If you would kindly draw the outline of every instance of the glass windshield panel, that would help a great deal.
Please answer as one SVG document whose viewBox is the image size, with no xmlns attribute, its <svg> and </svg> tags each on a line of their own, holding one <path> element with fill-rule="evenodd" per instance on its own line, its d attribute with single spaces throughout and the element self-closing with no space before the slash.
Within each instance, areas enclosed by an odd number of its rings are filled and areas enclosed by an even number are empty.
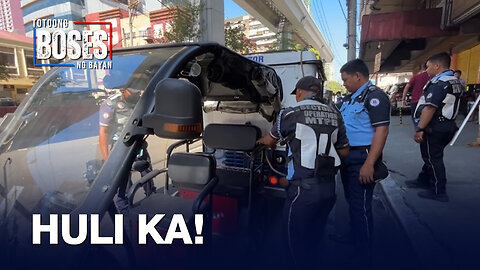
<svg viewBox="0 0 480 270">
<path fill-rule="evenodd" d="M 6 192 L 0 192 L 2 202 L 8 202 L 0 210 L 0 221 L 8 216 L 15 215 L 30 219 L 25 213 L 69 213 L 81 204 L 111 149 L 116 142 L 131 114 L 137 101 L 154 75 L 165 61 L 181 49 L 177 47 L 113 54 L 113 68 L 109 70 L 93 69 L 81 69 L 74 67 L 63 67 L 45 76 L 49 76 L 43 83 L 36 85 L 26 100 L 22 109 L 18 110 L 4 132 L 0 136 L 0 162 L 3 167 L 3 178 L 0 182 L 0 188 Z M 100 137 L 102 130 L 106 136 L 106 145 L 107 153 L 103 153 Z"/>
</svg>

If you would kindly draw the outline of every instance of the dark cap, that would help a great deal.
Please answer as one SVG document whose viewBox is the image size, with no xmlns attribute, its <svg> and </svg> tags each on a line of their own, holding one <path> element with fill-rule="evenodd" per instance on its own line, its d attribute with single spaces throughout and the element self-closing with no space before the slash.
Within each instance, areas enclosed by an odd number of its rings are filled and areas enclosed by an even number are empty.
<svg viewBox="0 0 480 270">
<path fill-rule="evenodd" d="M 297 88 L 300 89 L 307 91 L 317 92 L 321 90 L 322 88 L 322 82 L 318 79 L 312 76 L 307 76 L 302 78 L 301 78 L 297 83 L 294 90 L 290 93 L 292 94 L 296 94 L 296 90 Z"/>
</svg>

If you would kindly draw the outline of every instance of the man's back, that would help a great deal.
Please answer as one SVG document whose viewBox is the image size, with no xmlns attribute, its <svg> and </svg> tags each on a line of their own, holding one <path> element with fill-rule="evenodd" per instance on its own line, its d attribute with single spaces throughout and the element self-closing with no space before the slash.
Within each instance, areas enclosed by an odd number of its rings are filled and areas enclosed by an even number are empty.
<svg viewBox="0 0 480 270">
<path fill-rule="evenodd" d="M 299 102 L 296 106 L 285 109 L 282 114 L 282 119 L 279 130 L 275 131 L 272 135 L 278 137 L 285 135 L 295 134 L 289 142 L 293 158 L 292 171 L 289 171 L 289 179 L 294 178 L 306 178 L 313 177 L 316 157 L 320 153 L 324 153 L 328 151 L 327 155 L 334 157 L 336 166 L 340 165 L 340 160 L 335 149 L 344 147 L 348 145 L 348 141 L 343 121 L 341 116 L 337 111 L 330 107 L 315 100 L 308 99 Z M 332 147 L 327 148 L 328 142 Z"/>
</svg>

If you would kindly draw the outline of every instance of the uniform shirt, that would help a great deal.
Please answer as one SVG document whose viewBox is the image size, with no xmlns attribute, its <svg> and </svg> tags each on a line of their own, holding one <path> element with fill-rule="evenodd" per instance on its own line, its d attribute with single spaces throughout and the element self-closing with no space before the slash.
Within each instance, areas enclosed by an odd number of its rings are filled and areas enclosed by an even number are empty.
<svg viewBox="0 0 480 270">
<path fill-rule="evenodd" d="M 108 127 L 109 137 L 109 143 L 117 140 L 123 129 L 133 111 L 134 105 L 136 104 L 131 104 L 122 99 L 121 94 L 116 94 L 106 99 L 101 103 L 99 111 L 99 125 L 101 126 Z"/>
<path fill-rule="evenodd" d="M 422 73 L 414 75 L 410 80 L 408 84 L 410 85 L 412 89 L 411 98 L 411 103 L 417 103 L 422 95 L 425 84 L 431 79 L 426 71 L 422 72 Z"/>
<path fill-rule="evenodd" d="M 115 109 L 114 108 L 113 103 L 110 99 L 106 99 L 101 103 L 99 111 L 99 122 L 100 126 L 110 126 L 113 118 L 114 118 Z"/>
<path fill-rule="evenodd" d="M 116 94 L 106 99 L 101 103 L 99 111 L 99 124 L 102 126 L 110 126 L 114 124 L 117 125 L 124 125 L 127 121 L 131 114 L 135 105 L 136 104 L 131 104 L 122 99 L 121 94 Z"/>
<path fill-rule="evenodd" d="M 340 109 L 346 128 L 346 132 L 351 146 L 370 146 L 374 135 L 374 127 L 383 126 L 388 126 L 390 122 L 390 101 L 386 94 L 381 90 L 373 86 L 370 81 L 363 85 L 356 91 L 347 97 Z"/>
<path fill-rule="evenodd" d="M 271 130 L 270 135 L 276 139 L 289 138 L 289 151 L 288 155 L 290 159 L 288 166 L 288 174 L 286 178 L 289 180 L 295 179 L 310 178 L 314 177 L 315 160 L 318 154 L 325 154 L 330 136 L 330 150 L 327 155 L 335 158 L 335 166 L 340 166 L 340 160 L 335 149 L 340 149 L 348 146 L 348 141 L 343 121 L 340 114 L 335 110 L 328 106 L 308 97 L 305 100 L 298 102 L 296 106 L 287 108 L 281 111 L 277 120 Z"/>
<path fill-rule="evenodd" d="M 464 89 L 459 80 L 453 76 L 453 71 L 448 70 L 433 77 L 427 84 L 424 92 L 417 106 L 415 113 L 415 118 L 420 118 L 421 112 L 425 106 L 432 106 L 437 109 L 431 121 L 432 124 L 446 121 L 440 121 L 440 117 L 442 116 L 448 120 L 454 120 L 458 112 L 459 102 Z"/>
</svg>

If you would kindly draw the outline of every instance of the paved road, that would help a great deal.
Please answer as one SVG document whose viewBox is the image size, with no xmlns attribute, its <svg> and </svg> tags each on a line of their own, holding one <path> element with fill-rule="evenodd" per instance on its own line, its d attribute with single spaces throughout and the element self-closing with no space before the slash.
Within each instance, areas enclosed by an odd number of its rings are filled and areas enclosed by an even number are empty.
<svg viewBox="0 0 480 270">
<path fill-rule="evenodd" d="M 374 242 L 373 246 L 374 254 L 374 265 L 373 269 L 389 269 L 394 270 L 415 269 L 419 269 L 420 264 L 405 233 L 396 219 L 388 205 L 385 195 L 379 185 L 377 185 L 374 192 L 373 206 L 374 220 Z M 349 221 L 348 214 L 348 207 L 344 199 L 343 188 L 340 179 L 337 179 L 337 202 L 330 216 L 327 228 L 327 234 L 338 232 L 342 233 L 347 230 Z M 353 253 L 353 249 L 351 245 L 339 244 L 332 241 L 326 236 L 325 250 L 328 263 L 334 269 L 355 269 L 350 260 Z"/>
<path fill-rule="evenodd" d="M 407 236 L 389 205 L 382 188 L 378 184 L 374 194 L 374 249 L 375 254 L 374 259 L 374 269 L 418 269 L 420 264 Z M 343 232 L 347 230 L 349 220 L 348 215 L 348 207 L 345 201 L 343 193 L 343 187 L 339 178 L 338 180 L 337 193 L 337 202 L 331 213 L 327 226 L 324 247 L 324 253 L 325 261 L 331 268 L 338 269 L 348 269 L 352 267 L 350 259 L 353 253 L 353 249 L 351 245 L 339 244 L 334 242 L 329 239 L 328 235 L 337 232 Z M 173 140 L 164 140 L 153 137 L 149 139 L 149 149 L 156 149 L 156 153 L 151 153 L 154 167 L 162 167 L 166 149 Z M 273 248 L 269 255 L 277 254 Z M 162 180 L 159 181 L 155 185 L 162 186 Z"/>
<path fill-rule="evenodd" d="M 384 152 L 384 158 L 390 170 L 390 176 L 376 187 L 374 195 L 374 221 L 375 225 L 374 238 L 374 269 L 480 269 L 480 264 L 477 258 L 480 253 L 480 195 L 480 179 L 479 172 L 480 148 L 469 147 L 468 143 L 476 141 L 478 125 L 469 122 L 455 145 L 446 149 L 445 154 L 448 181 L 447 188 L 451 202 L 444 203 L 422 199 L 417 196 L 418 189 L 409 189 L 404 185 L 405 180 L 415 179 L 422 166 L 422 162 L 418 146 L 413 140 L 413 129 L 409 116 L 405 116 L 401 125 L 398 117 L 393 117 L 388 140 Z M 329 221 L 328 232 L 345 231 L 348 225 L 347 206 L 343 198 L 342 186 L 339 181 L 337 203 Z M 351 247 L 337 244 L 327 240 L 326 249 L 330 263 L 346 269 L 349 265 L 349 256 L 353 251 Z M 459 127 L 463 119 L 458 119 Z"/>
<path fill-rule="evenodd" d="M 392 117 L 390 133 L 384 153 L 384 158 L 391 172 L 390 177 L 378 184 L 374 194 L 374 269 L 480 269 L 480 266 L 476 259 L 480 253 L 480 195 L 480 177 L 478 173 L 480 154 L 480 148 L 471 148 L 466 145 L 477 138 L 478 126 L 469 122 L 455 146 L 446 148 L 445 155 L 448 181 L 447 188 L 451 202 L 444 203 L 422 199 L 417 196 L 418 190 L 406 188 L 403 181 L 415 178 L 422 166 L 418 145 L 412 140 L 413 130 L 409 116 L 405 116 L 403 125 L 399 125 L 399 117 Z M 351 269 L 350 260 L 353 250 L 351 246 L 334 243 L 326 237 L 324 253 L 327 262 L 336 269 Z M 337 203 L 330 216 L 326 234 L 340 231 L 345 232 L 348 225 L 348 211 L 343 195 L 343 188 L 339 180 Z M 164 165 L 160 162 L 164 154 L 163 149 L 157 159 L 157 166 Z M 158 146 L 165 145 L 165 141 L 157 141 Z"/>
<path fill-rule="evenodd" d="M 390 133 L 384 153 L 384 157 L 391 172 L 391 178 L 382 182 L 381 189 L 386 192 L 388 205 L 406 233 L 410 242 L 422 265 L 427 269 L 480 269 L 478 257 L 480 253 L 480 189 L 480 179 L 479 172 L 480 148 L 467 147 L 468 143 L 476 141 L 478 125 L 469 122 L 454 146 L 448 146 L 445 151 L 445 161 L 447 172 L 447 190 L 451 202 L 445 203 L 422 199 L 417 196 L 418 190 L 408 188 L 404 185 L 405 180 L 415 179 L 422 166 L 422 162 L 418 145 L 412 140 L 413 134 L 413 128 L 410 121 L 404 121 L 408 125 L 399 125 L 398 117 L 393 117 Z M 458 119 L 458 125 L 463 119 Z"/>
</svg>

